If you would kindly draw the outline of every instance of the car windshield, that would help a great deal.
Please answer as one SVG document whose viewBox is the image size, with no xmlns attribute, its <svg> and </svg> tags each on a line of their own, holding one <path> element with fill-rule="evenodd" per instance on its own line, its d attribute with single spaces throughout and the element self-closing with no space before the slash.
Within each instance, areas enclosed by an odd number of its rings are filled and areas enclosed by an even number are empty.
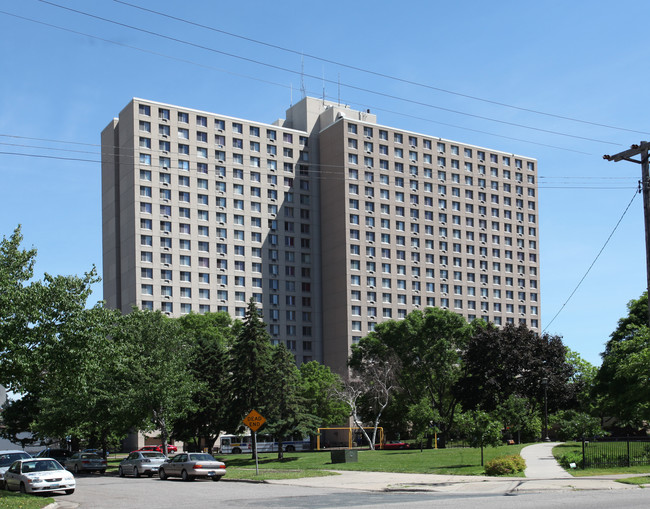
<svg viewBox="0 0 650 509">
<path fill-rule="evenodd" d="M 99 455 L 91 453 L 85 453 L 81 455 L 82 459 L 102 459 Z"/>
<path fill-rule="evenodd" d="M 31 457 L 28 453 L 17 452 L 15 453 L 6 453 L 0 454 L 0 467 L 7 467 L 11 465 L 15 461 L 21 459 L 27 459 Z"/>
<path fill-rule="evenodd" d="M 165 457 L 162 453 L 156 452 L 146 452 L 142 453 L 142 456 L 148 458 L 165 458 Z"/>
<path fill-rule="evenodd" d="M 193 454 L 189 454 L 189 460 L 192 461 L 216 461 L 216 460 L 212 455 L 205 453 L 197 453 Z"/>
<path fill-rule="evenodd" d="M 49 471 L 63 470 L 62 469 L 61 465 L 57 462 L 53 460 L 39 460 L 35 461 L 29 461 L 23 462 L 22 467 L 22 473 Z"/>
</svg>

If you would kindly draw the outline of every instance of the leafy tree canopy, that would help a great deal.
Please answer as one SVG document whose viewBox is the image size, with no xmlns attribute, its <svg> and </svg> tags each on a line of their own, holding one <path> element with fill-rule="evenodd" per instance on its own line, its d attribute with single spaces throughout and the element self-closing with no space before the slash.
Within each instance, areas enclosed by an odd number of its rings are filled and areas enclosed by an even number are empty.
<svg viewBox="0 0 650 509">
<path fill-rule="evenodd" d="M 305 403 L 307 412 L 318 417 L 321 427 L 339 426 L 345 424 L 349 414 L 348 410 L 345 404 L 336 398 L 332 397 L 336 388 L 341 389 L 341 381 L 340 376 L 332 372 L 330 368 L 315 361 L 300 364 L 300 393 Z"/>
<path fill-rule="evenodd" d="M 520 396 L 541 405 L 544 398 L 544 381 L 547 384 L 549 407 L 560 407 L 569 399 L 568 384 L 573 374 L 573 368 L 566 360 L 566 349 L 560 337 L 546 334 L 540 335 L 530 330 L 523 324 L 517 326 L 509 324 L 500 329 L 491 326 L 480 329 L 472 337 L 463 358 L 465 363 L 465 375 L 457 386 L 465 408 L 481 408 L 490 412 L 512 395 Z"/>
<path fill-rule="evenodd" d="M 361 368 L 364 358 L 388 359 L 392 355 L 396 356 L 402 364 L 399 379 L 403 397 L 412 405 L 421 405 L 424 398 L 440 420 L 436 424 L 443 433 L 447 433 L 451 428 L 458 405 L 458 399 L 453 389 L 462 374 L 462 355 L 474 330 L 483 326 L 481 322 L 467 323 L 463 317 L 455 313 L 438 308 L 428 308 L 423 311 L 416 310 L 410 313 L 404 320 L 383 322 L 371 333 L 353 346 L 350 364 L 353 368 Z"/>
<path fill-rule="evenodd" d="M 601 401 L 602 413 L 616 417 L 633 427 L 641 427 L 643 421 L 650 419 L 650 390 L 647 380 L 650 364 L 650 335 L 647 323 L 647 311 L 648 295 L 645 291 L 639 299 L 630 301 L 627 306 L 629 315 L 620 319 L 616 330 L 612 333 L 602 357 L 603 361 L 596 377 L 596 387 L 595 392 Z"/>
</svg>

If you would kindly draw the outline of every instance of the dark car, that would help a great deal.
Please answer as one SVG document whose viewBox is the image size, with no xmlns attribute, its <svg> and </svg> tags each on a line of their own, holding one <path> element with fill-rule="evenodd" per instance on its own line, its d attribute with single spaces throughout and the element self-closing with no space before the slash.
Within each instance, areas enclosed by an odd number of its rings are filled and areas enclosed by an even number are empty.
<svg viewBox="0 0 650 509">
<path fill-rule="evenodd" d="M 70 457 L 74 453 L 65 449 L 57 448 L 46 448 L 37 453 L 35 457 L 38 458 L 52 458 L 58 461 L 61 465 L 65 465 L 66 459 Z"/>
</svg>

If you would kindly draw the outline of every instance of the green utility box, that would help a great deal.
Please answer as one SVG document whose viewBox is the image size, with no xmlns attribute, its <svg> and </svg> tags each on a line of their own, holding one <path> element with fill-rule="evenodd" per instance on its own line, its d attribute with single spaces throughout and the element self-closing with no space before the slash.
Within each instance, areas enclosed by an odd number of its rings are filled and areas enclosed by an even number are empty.
<svg viewBox="0 0 650 509">
<path fill-rule="evenodd" d="M 356 450 L 344 449 L 346 450 L 331 450 L 331 463 L 347 463 L 358 462 L 358 451 Z"/>
</svg>

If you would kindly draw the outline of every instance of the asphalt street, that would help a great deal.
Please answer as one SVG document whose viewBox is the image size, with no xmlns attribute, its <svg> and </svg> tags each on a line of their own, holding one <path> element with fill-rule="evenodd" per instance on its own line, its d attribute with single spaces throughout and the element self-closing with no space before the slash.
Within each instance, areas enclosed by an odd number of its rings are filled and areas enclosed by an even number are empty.
<svg viewBox="0 0 650 509">
<path fill-rule="evenodd" d="M 114 476 L 85 475 L 77 477 L 77 491 L 71 496 L 59 495 L 54 497 L 60 509 L 173 509 L 184 506 L 203 508 L 310 508 L 321 509 L 358 508 L 427 508 L 434 504 L 438 507 L 474 508 L 478 504 L 488 509 L 567 507 L 576 508 L 610 508 L 614 505 L 618 509 L 644 507 L 650 506 L 650 490 L 616 482 L 617 476 L 584 477 L 575 478 L 560 468 L 551 453 L 552 442 L 525 447 L 521 452 L 527 462 L 526 477 L 504 478 L 423 474 L 405 474 L 381 472 L 342 471 L 333 476 L 271 481 L 264 483 L 237 481 L 224 479 L 220 482 L 205 480 L 186 482 L 177 479 L 162 481 L 157 478 L 122 478 Z"/>
</svg>

